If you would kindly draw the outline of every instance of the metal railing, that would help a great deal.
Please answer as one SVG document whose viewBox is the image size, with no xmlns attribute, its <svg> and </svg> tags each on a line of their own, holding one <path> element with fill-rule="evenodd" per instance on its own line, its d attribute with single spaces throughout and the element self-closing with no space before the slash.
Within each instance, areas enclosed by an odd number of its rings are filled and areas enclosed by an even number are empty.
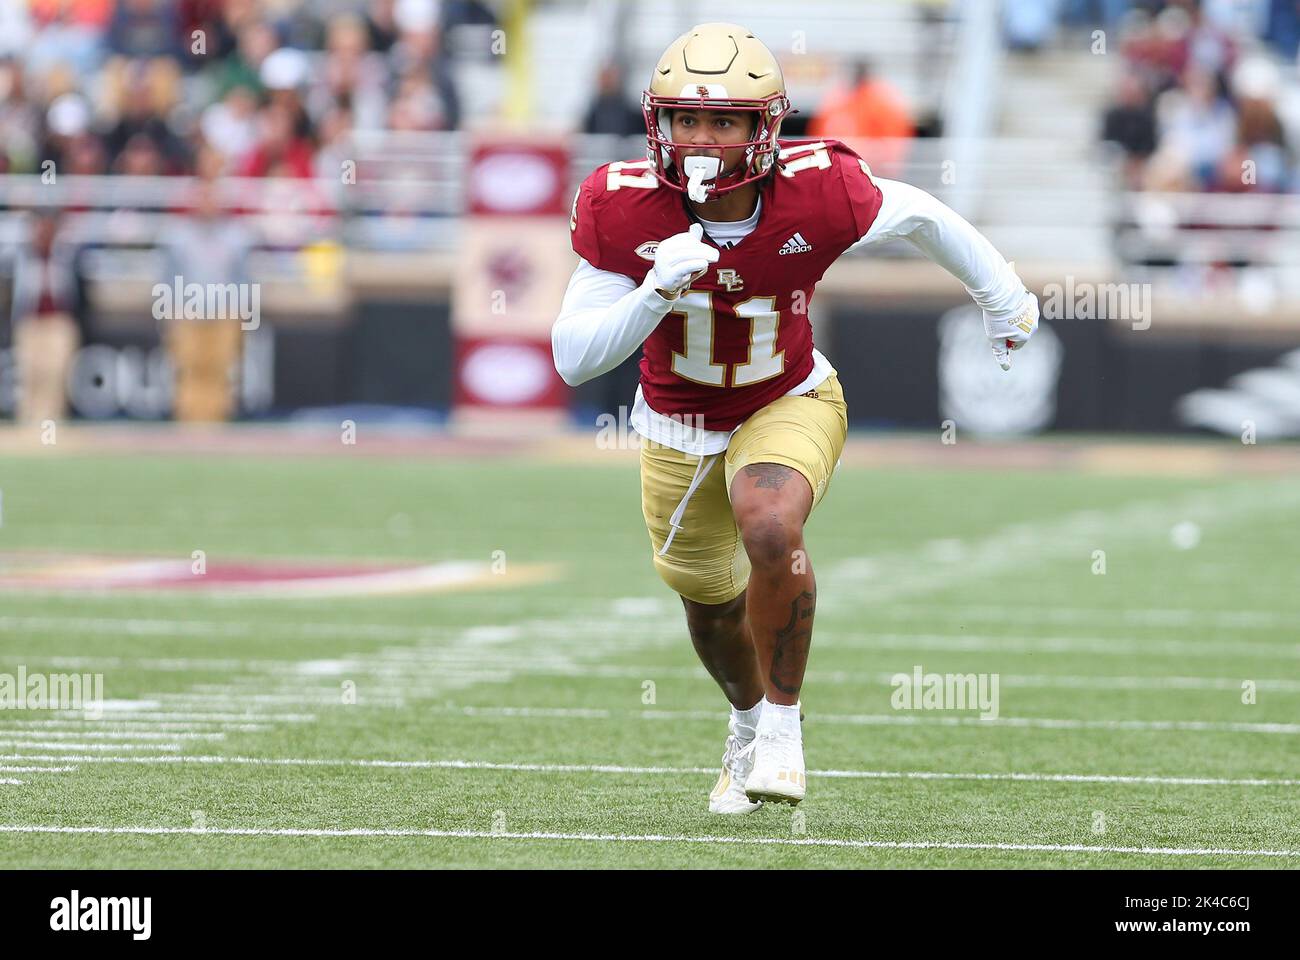
<svg viewBox="0 0 1300 960">
<path fill-rule="evenodd" d="M 989 139 L 973 152 L 947 139 L 872 144 L 863 148 L 877 175 L 905 180 L 945 200 L 965 181 L 977 183 L 967 216 L 1012 258 L 1019 260 L 1108 262 L 1118 272 L 1153 277 L 1192 265 L 1249 265 L 1300 280 L 1300 196 L 1128 193 L 1113 189 L 1113 159 L 1092 145 L 1046 140 Z M 357 135 L 337 156 L 351 162 L 354 175 L 301 180 L 228 178 L 216 182 L 221 205 L 229 214 L 243 216 L 264 251 L 292 251 L 328 241 L 353 249 L 423 253 L 453 250 L 460 237 L 466 194 L 464 183 L 471 136 L 463 133 L 378 133 Z M 148 254 L 173 220 L 190 208 L 198 185 L 193 178 L 61 177 L 51 184 L 38 176 L 0 176 L 0 247 L 19 241 L 25 233 L 25 210 L 60 207 L 68 213 L 65 239 L 97 250 L 97 272 L 141 275 L 151 269 Z M 643 157 L 646 143 L 641 137 L 573 136 L 569 189 L 603 161 Z M 294 271 L 293 258 L 262 258 L 268 269 Z M 975 170 L 955 164 L 956 156 L 975 156 Z M 913 255 L 908 244 L 886 254 Z"/>
</svg>

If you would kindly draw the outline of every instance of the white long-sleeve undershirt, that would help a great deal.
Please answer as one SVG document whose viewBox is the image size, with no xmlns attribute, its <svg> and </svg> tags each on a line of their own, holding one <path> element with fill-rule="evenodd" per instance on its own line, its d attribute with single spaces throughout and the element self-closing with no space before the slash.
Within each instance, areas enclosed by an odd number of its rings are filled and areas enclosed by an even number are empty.
<svg viewBox="0 0 1300 960">
<path fill-rule="evenodd" d="M 634 352 L 654 330 L 671 308 L 674 301 L 666 299 L 656 291 L 653 272 L 638 286 L 626 275 L 596 268 L 581 258 L 568 285 L 557 321 L 552 329 L 552 347 L 557 370 L 569 386 L 576 386 L 613 369 Z"/>
<path fill-rule="evenodd" d="M 639 286 L 629 276 L 599 269 L 581 259 L 571 278 L 551 337 L 556 368 L 566 383 L 574 386 L 614 369 L 643 343 L 675 303 L 656 293 L 653 270 Z M 1010 265 L 982 235 L 961 216 L 924 191 L 899 181 L 876 179 L 882 194 L 882 206 L 868 231 L 853 248 L 903 237 L 961 281 L 976 304 L 996 319 L 1018 316 L 1024 306 L 1024 287 Z M 728 444 L 730 433 L 689 427 L 648 407 L 638 386 L 630 423 L 646 438 L 697 456 L 721 452 Z M 735 240 L 753 230 L 753 223 L 703 223 L 711 240 Z M 835 370 L 816 349 L 811 377 L 790 392 L 797 394 L 813 389 Z"/>
</svg>

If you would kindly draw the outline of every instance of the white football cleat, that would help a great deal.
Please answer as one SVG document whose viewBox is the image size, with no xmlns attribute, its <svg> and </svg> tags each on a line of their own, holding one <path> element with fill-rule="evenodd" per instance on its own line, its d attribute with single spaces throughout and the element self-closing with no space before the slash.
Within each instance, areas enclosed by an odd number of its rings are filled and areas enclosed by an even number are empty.
<svg viewBox="0 0 1300 960">
<path fill-rule="evenodd" d="M 775 802 L 796 805 L 805 797 L 806 779 L 801 737 L 788 733 L 761 731 L 750 746 L 752 767 L 746 780 L 744 791 L 749 800 L 756 802 Z"/>
<path fill-rule="evenodd" d="M 733 732 L 728 736 L 724 753 L 722 771 L 709 799 L 709 809 L 711 813 L 728 814 L 745 814 L 757 810 L 761 804 L 751 800 L 745 795 L 745 787 L 752 765 L 752 740 L 742 740 L 734 733 L 735 723 L 730 725 Z"/>
</svg>

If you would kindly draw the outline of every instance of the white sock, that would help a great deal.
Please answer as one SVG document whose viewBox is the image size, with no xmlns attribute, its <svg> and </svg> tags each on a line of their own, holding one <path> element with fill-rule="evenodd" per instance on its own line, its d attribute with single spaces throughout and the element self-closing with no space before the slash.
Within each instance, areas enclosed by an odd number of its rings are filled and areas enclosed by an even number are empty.
<svg viewBox="0 0 1300 960">
<path fill-rule="evenodd" d="M 794 737 L 801 740 L 800 711 L 800 702 L 793 705 L 774 704 L 764 697 L 758 706 L 762 708 L 757 728 L 759 734 L 767 733 Z"/>
<path fill-rule="evenodd" d="M 733 730 L 738 739 L 751 740 L 755 737 L 762 708 L 763 700 L 761 700 L 750 708 L 742 710 L 732 706 L 731 715 Z"/>
</svg>

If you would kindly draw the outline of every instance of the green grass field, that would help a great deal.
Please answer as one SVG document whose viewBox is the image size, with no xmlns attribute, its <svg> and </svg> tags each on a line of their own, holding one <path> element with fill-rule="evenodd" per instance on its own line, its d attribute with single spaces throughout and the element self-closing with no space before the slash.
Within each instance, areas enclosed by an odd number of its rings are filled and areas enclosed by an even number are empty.
<svg viewBox="0 0 1300 960">
<path fill-rule="evenodd" d="M 0 577 L 39 554 L 112 554 L 189 561 L 201 549 L 210 565 L 255 560 L 472 566 L 485 574 L 462 588 L 388 596 L 242 597 L 183 589 L 102 593 L 0 588 L 0 673 L 102 672 L 109 707 L 98 721 L 70 711 L 0 710 L 0 859 L 9 867 L 1282 867 L 1300 866 L 1300 593 L 1296 560 L 1300 491 L 1294 477 L 1114 476 L 1076 472 L 843 467 L 808 530 L 820 596 L 811 663 L 803 695 L 809 792 L 805 803 L 724 819 L 705 810 L 725 735 L 725 703 L 692 654 L 678 603 L 652 572 L 633 458 L 571 464 L 522 459 L 259 458 L 60 454 L 0 457 Z M 889 677 L 919 665 L 927 672 L 998 674 L 1000 716 L 982 721 L 974 710 L 895 711 Z M 1256 703 L 1243 703 L 1243 681 L 1254 682 Z"/>
</svg>

